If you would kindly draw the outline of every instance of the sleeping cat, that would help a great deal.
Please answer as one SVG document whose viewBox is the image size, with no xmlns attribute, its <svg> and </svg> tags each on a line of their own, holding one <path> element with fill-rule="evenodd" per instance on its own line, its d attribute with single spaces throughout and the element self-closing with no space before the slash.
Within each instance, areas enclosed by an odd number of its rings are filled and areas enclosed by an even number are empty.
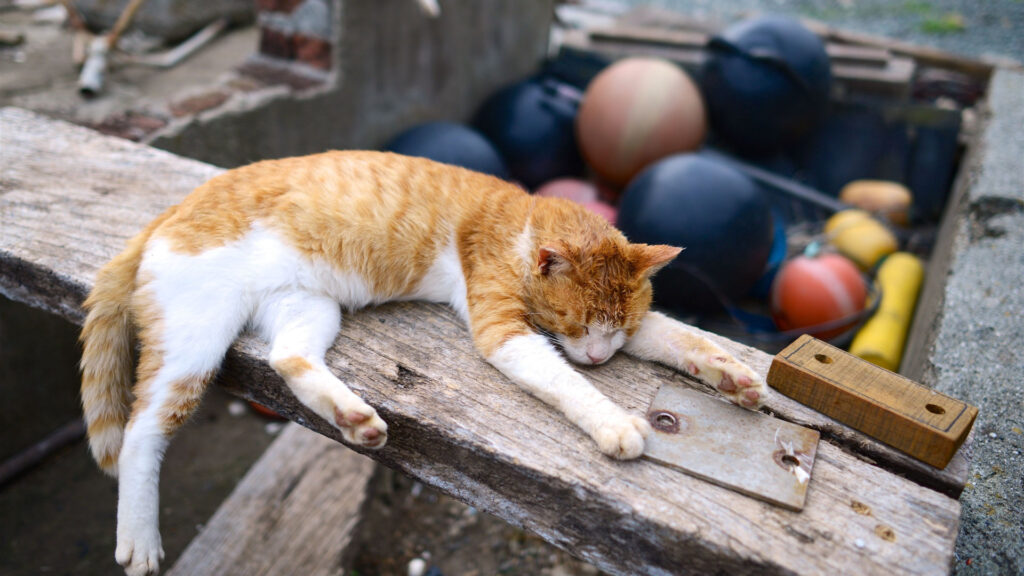
<svg viewBox="0 0 1024 576">
<path fill-rule="evenodd" d="M 567 200 L 535 197 L 502 180 L 427 160 L 374 152 L 331 152 L 313 156 L 267 161 L 225 172 L 200 187 L 156 219 L 99 272 L 85 306 L 89 310 L 82 333 L 82 399 L 93 456 L 105 471 L 120 478 L 115 559 L 132 575 L 154 573 L 163 555 L 158 527 L 158 484 L 160 463 L 170 435 L 192 413 L 234 339 L 248 326 L 270 342 L 269 362 L 303 404 L 339 429 L 347 443 L 373 449 L 385 446 L 388 425 L 326 367 L 323 356 L 339 331 L 342 307 L 350 310 L 387 301 L 416 299 L 449 304 L 467 324 L 477 349 L 491 364 L 530 393 L 560 410 L 609 456 L 622 459 L 638 458 L 650 429 L 646 420 L 613 404 L 563 359 L 585 365 L 602 364 L 620 349 L 637 357 L 661 362 L 705 380 L 735 402 L 749 408 L 760 407 L 767 390 L 759 375 L 683 324 L 649 310 L 652 294 L 650 276 L 680 253 L 680 248 L 631 244 L 604 219 Z M 140 344 L 136 384 L 132 389 L 133 336 Z"/>
</svg>

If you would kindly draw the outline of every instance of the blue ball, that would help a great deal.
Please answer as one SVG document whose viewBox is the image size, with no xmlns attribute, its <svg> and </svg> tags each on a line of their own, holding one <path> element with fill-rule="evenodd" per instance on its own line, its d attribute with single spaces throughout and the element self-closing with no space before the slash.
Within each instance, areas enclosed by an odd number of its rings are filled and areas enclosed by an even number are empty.
<svg viewBox="0 0 1024 576">
<path fill-rule="evenodd" d="M 830 62 L 822 40 L 794 19 L 778 16 L 767 16 L 741 22 L 730 27 L 708 43 L 709 53 L 701 72 L 702 85 L 713 134 L 734 151 L 749 157 L 768 155 L 794 145 L 806 137 L 823 119 L 827 113 L 832 80 Z"/>
<path fill-rule="evenodd" d="M 509 176 L 508 171 L 501 156 L 492 144 L 476 130 L 464 125 L 447 122 L 434 122 L 415 126 L 403 132 L 388 143 L 385 149 L 396 153 L 427 158 L 444 163 L 459 166 L 505 179 Z"/>
<path fill-rule="evenodd" d="M 500 90 L 485 101 L 474 117 L 472 124 L 494 143 L 507 163 L 511 177 L 531 190 L 548 181 L 561 177 L 581 176 L 584 171 L 584 163 L 578 149 L 575 132 L 575 120 L 578 109 L 578 89 L 549 78 L 533 78 Z"/>
<path fill-rule="evenodd" d="M 666 244 L 686 248 L 677 258 L 653 277 L 655 304 L 683 312 L 708 313 L 720 310 L 721 306 L 746 295 L 763 273 L 771 251 L 774 237 L 773 222 L 769 201 L 754 181 L 734 168 L 698 154 L 676 154 L 660 161 L 641 172 L 626 188 L 620 203 L 617 225 L 630 241 L 651 244 Z"/>
</svg>

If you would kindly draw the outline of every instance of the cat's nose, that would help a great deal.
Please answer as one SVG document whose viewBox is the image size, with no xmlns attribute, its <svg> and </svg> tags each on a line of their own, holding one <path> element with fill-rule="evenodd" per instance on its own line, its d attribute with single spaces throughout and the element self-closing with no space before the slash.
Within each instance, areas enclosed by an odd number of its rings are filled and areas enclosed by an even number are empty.
<svg viewBox="0 0 1024 576">
<path fill-rule="evenodd" d="M 587 357 L 595 364 L 599 364 L 603 362 L 606 358 L 606 356 L 599 355 L 595 355 L 587 351 Z"/>
</svg>

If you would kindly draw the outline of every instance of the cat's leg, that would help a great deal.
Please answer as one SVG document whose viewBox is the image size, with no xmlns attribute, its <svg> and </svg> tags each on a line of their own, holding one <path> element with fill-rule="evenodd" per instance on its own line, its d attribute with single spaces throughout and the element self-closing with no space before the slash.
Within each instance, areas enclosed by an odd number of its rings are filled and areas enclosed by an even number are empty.
<svg viewBox="0 0 1024 576">
<path fill-rule="evenodd" d="M 595 388 L 584 376 L 575 370 L 546 338 L 527 329 L 518 335 L 511 336 L 486 357 L 489 362 L 530 393 L 559 410 L 593 439 L 604 454 L 618 459 L 632 459 L 640 456 L 644 448 L 644 438 L 652 431 L 646 419 L 628 413 Z"/>
<path fill-rule="evenodd" d="M 628 354 L 646 360 L 658 362 L 688 373 L 711 385 L 734 402 L 748 408 L 755 409 L 762 405 L 767 395 L 767 387 L 762 377 L 716 344 L 684 324 L 657 312 L 647 312 L 638 331 L 625 343 L 623 350 Z"/>
<path fill-rule="evenodd" d="M 198 298 L 196 293 L 175 295 L 162 301 L 144 289 L 136 293 L 133 307 L 140 329 L 139 336 L 141 347 L 135 396 L 118 461 L 119 491 L 117 513 L 117 540 L 115 558 L 129 576 L 155 574 L 164 555 L 159 530 L 159 478 L 161 462 L 170 437 L 196 408 L 204 390 L 217 371 L 225 353 L 245 321 L 245 314 L 235 299 L 210 302 L 208 298 Z M 202 316 L 196 314 L 195 306 L 201 302 Z"/>
<path fill-rule="evenodd" d="M 339 303 L 330 298 L 305 292 L 290 292 L 265 299 L 257 309 L 255 320 L 258 329 L 271 343 L 269 362 L 272 368 L 284 379 L 299 401 L 311 409 L 322 418 L 338 427 L 346 441 L 352 444 L 374 449 L 383 447 L 387 439 L 387 426 L 373 408 L 355 394 L 328 369 L 324 361 L 324 355 L 338 332 L 341 320 Z"/>
</svg>

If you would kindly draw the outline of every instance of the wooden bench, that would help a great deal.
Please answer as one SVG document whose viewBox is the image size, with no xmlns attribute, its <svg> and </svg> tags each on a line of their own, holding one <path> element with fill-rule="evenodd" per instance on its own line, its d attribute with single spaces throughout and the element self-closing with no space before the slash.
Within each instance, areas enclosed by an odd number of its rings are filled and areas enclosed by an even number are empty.
<svg viewBox="0 0 1024 576">
<path fill-rule="evenodd" d="M 964 449 L 943 472 L 916 462 L 776 393 L 768 402 L 767 411 L 776 417 L 818 429 L 823 434 L 804 510 L 796 514 L 646 461 L 617 462 L 599 454 L 591 441 L 554 411 L 520 390 L 479 357 L 460 321 L 443 306 L 403 302 L 350 314 L 327 358 L 333 370 L 379 411 L 389 425 L 389 445 L 370 457 L 523 528 L 611 573 L 827 574 L 831 573 L 940 574 L 950 570 L 961 505 L 955 499 L 964 485 L 967 467 Z M 220 169 L 12 108 L 0 109 L 0 294 L 80 323 L 84 317 L 80 306 L 97 270 L 151 219 Z M 217 381 L 230 391 L 265 404 L 298 423 L 338 440 L 335 429 L 303 408 L 266 364 L 267 345 L 246 335 L 232 349 Z M 703 389 L 701 384 L 669 370 L 620 355 L 607 365 L 584 372 L 603 391 L 628 410 L 643 414 L 662 382 L 672 381 Z M 756 350 L 723 339 L 723 345 L 763 374 L 772 358 Z"/>
</svg>

